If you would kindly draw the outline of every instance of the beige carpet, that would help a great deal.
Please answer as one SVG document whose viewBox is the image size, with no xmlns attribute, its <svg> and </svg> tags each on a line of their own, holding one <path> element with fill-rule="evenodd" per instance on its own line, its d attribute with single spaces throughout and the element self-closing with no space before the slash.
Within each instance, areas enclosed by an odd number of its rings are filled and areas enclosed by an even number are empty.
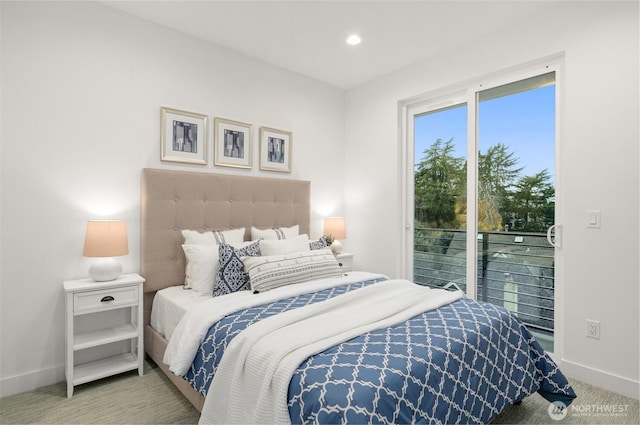
<svg viewBox="0 0 640 425">
<path fill-rule="evenodd" d="M 127 373 L 86 384 L 76 387 L 72 399 L 66 399 L 66 383 L 60 383 L 33 391 L 0 399 L 0 424 L 180 424 L 197 423 L 199 414 L 168 380 L 154 363 L 145 363 L 145 376 L 139 377 L 136 372 Z M 552 420 L 547 411 L 549 403 L 536 394 L 524 400 L 521 405 L 511 407 L 494 420 L 493 424 L 635 424 L 639 424 L 638 401 L 612 393 L 578 382 L 572 382 L 579 397 L 569 409 L 565 418 L 560 420 Z"/>
<path fill-rule="evenodd" d="M 151 362 L 145 362 L 144 376 L 140 377 L 135 371 L 96 381 L 75 387 L 73 398 L 66 398 L 66 383 L 61 383 L 41 388 L 37 390 L 0 399 L 0 424 L 183 424 L 198 423 L 199 413 L 175 388 L 158 367 Z"/>
<path fill-rule="evenodd" d="M 519 406 L 511 406 L 499 415 L 491 424 L 556 424 L 560 425 L 577 424 L 640 424 L 639 409 L 639 404 L 637 400 L 614 393 L 574 380 L 569 380 L 578 396 L 568 408 L 564 418 L 557 417 L 553 420 L 548 411 L 550 403 L 536 393 L 528 397 Z"/>
</svg>

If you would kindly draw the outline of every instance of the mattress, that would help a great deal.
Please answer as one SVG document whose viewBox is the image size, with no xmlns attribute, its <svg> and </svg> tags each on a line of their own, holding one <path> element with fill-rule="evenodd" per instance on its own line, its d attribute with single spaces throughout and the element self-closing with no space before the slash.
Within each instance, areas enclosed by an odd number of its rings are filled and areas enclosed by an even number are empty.
<svg viewBox="0 0 640 425">
<path fill-rule="evenodd" d="M 189 309 L 198 304 L 212 297 L 189 289 L 183 289 L 183 286 L 173 286 L 158 291 L 154 297 L 150 323 L 152 327 L 166 339 L 169 340 L 180 320 Z"/>
</svg>

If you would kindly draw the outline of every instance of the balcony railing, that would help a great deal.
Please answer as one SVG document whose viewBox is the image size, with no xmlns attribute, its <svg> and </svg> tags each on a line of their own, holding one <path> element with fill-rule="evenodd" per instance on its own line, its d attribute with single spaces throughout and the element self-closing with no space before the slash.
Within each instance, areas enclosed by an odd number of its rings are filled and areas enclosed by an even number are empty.
<svg viewBox="0 0 640 425">
<path fill-rule="evenodd" d="M 479 232 L 477 244 L 477 298 L 512 310 L 530 329 L 552 335 L 554 327 L 554 249 L 548 242 L 545 234 L 535 233 L 501 232 Z M 440 287 L 466 290 L 466 231 L 452 229 L 416 228 L 414 239 L 414 281 L 432 287 Z"/>
</svg>

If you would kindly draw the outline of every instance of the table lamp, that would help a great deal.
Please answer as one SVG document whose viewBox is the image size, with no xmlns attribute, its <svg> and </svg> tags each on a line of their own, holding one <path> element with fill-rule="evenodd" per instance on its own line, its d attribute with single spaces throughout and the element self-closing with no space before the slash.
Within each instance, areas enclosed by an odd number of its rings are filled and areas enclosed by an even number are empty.
<svg viewBox="0 0 640 425">
<path fill-rule="evenodd" d="M 126 222 L 121 220 L 100 220 L 98 221 L 88 221 L 87 225 L 83 252 L 83 256 L 88 257 L 100 257 L 89 267 L 89 275 L 93 280 L 98 282 L 114 280 L 120 276 L 122 272 L 122 265 L 112 257 L 128 255 L 128 239 L 127 235 Z"/>
<path fill-rule="evenodd" d="M 324 235 L 330 235 L 334 240 L 331 246 L 331 249 L 334 255 L 340 254 L 342 250 L 342 245 L 339 241 L 339 239 L 346 239 L 346 232 L 345 221 L 343 217 L 328 217 L 324 219 Z"/>
</svg>

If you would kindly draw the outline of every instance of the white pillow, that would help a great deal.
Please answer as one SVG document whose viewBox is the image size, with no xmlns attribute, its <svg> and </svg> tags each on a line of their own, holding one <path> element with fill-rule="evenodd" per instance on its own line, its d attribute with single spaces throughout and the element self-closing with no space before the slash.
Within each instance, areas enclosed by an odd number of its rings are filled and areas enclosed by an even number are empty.
<svg viewBox="0 0 640 425">
<path fill-rule="evenodd" d="M 321 249 L 282 255 L 251 257 L 243 257 L 242 261 L 249 276 L 251 291 L 256 292 L 262 292 L 283 286 L 305 282 L 318 279 L 342 276 L 342 272 L 338 263 L 330 249 Z"/>
<path fill-rule="evenodd" d="M 236 228 L 238 229 L 220 230 L 201 232 L 193 230 L 182 230 L 182 234 L 185 240 L 184 243 L 188 245 L 195 244 L 201 245 L 204 244 L 215 244 L 226 243 L 230 244 L 243 242 L 244 238 L 245 228 Z"/>
<path fill-rule="evenodd" d="M 277 239 L 285 239 L 297 236 L 299 235 L 299 225 L 295 225 L 290 227 L 277 227 L 266 229 L 259 229 L 252 226 L 251 231 L 251 238 L 253 241 L 261 239 L 266 239 L 270 240 Z"/>
<path fill-rule="evenodd" d="M 190 288 L 200 293 L 212 295 L 213 291 L 213 287 L 216 273 L 219 262 L 219 246 L 215 244 L 203 244 L 199 245 L 193 244 L 183 244 L 182 247 L 186 257 L 185 278 L 185 287 Z"/>
<path fill-rule="evenodd" d="M 183 244 L 182 247 L 186 257 L 185 278 L 185 287 L 207 295 L 212 295 L 216 276 L 219 266 L 219 245 L 215 244 Z M 236 248 L 241 248 L 250 241 L 230 244 Z"/>
<path fill-rule="evenodd" d="M 295 252 L 306 251 L 310 250 L 308 235 L 304 234 L 295 237 L 279 240 L 269 240 L 261 239 L 259 242 L 262 256 L 267 256 L 287 254 Z"/>
</svg>

